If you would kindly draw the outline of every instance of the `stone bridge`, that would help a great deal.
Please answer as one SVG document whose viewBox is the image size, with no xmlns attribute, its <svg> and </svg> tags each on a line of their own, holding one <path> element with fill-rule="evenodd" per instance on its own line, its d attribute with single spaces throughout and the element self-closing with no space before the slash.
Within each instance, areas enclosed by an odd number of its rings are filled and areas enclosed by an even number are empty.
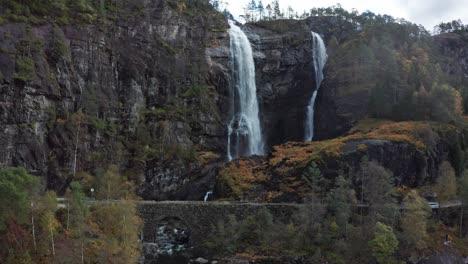
<svg viewBox="0 0 468 264">
<path fill-rule="evenodd" d="M 156 202 L 146 201 L 138 203 L 139 212 L 144 222 L 142 236 L 144 257 L 145 257 L 144 263 L 187 263 L 185 258 L 182 255 L 195 250 L 197 245 L 203 245 L 216 224 L 220 221 L 227 221 L 230 214 L 233 215 L 239 219 L 243 219 L 249 216 L 254 215 L 262 208 L 267 208 L 275 219 L 286 220 L 302 205 L 294 204 L 269 204 L 225 202 L 192 202 L 178 201 Z M 172 259 L 166 261 L 160 260 L 167 257 Z"/>
<path fill-rule="evenodd" d="M 162 202 L 146 201 L 138 202 L 139 213 L 144 222 L 142 235 L 144 260 L 145 264 L 156 263 L 160 264 L 167 263 L 173 264 L 180 263 L 187 263 L 187 256 L 195 256 L 203 252 L 197 252 L 198 246 L 203 245 L 209 237 L 217 223 L 221 221 L 226 223 L 230 215 L 234 215 L 239 220 L 255 215 L 260 209 L 267 208 L 274 218 L 286 223 L 291 219 L 292 214 L 305 205 L 288 203 L 280 204 L 282 203 L 269 204 L 241 202 L 224 202 L 216 201 L 208 202 L 186 201 L 166 201 Z M 445 203 L 436 203 L 436 207 L 431 205 L 433 210 L 456 207 L 460 207 L 461 203 L 459 200 Z M 364 204 L 356 207 L 369 207 Z M 400 206 L 400 210 L 405 210 L 404 206 Z"/>
</svg>

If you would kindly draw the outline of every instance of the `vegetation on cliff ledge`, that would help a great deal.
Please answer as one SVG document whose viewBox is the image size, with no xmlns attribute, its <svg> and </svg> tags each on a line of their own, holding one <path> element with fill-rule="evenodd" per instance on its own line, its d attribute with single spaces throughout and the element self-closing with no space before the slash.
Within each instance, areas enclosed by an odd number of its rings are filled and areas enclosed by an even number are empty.
<svg viewBox="0 0 468 264">
<path fill-rule="evenodd" d="M 259 198 L 272 201 L 276 197 L 280 197 L 287 193 L 301 196 L 307 193 L 307 184 L 301 176 L 304 170 L 313 163 L 324 169 L 331 164 L 338 163 L 337 168 L 345 164 L 345 152 L 357 151 L 361 157 L 367 154 L 369 140 L 378 140 L 406 144 L 416 151 L 423 153 L 431 153 L 439 142 L 451 142 L 455 144 L 464 144 L 455 142 L 460 129 L 452 125 L 434 122 L 396 122 L 385 120 L 367 119 L 362 121 L 350 131 L 348 135 L 329 140 L 309 142 L 291 142 L 276 146 L 266 160 L 256 162 L 248 159 L 237 160 L 227 164 L 220 172 L 219 184 L 224 190 L 223 196 L 228 198 L 230 193 L 232 198 L 240 199 L 244 197 L 256 197 L 253 193 L 266 191 L 260 185 L 269 186 L 271 181 L 280 182 L 279 189 L 272 189 Z M 464 157 L 456 157 L 455 153 L 460 146 L 453 146 L 453 163 L 463 167 Z M 354 142 L 359 142 L 352 148 Z M 228 193 L 227 189 L 233 191 Z"/>
</svg>

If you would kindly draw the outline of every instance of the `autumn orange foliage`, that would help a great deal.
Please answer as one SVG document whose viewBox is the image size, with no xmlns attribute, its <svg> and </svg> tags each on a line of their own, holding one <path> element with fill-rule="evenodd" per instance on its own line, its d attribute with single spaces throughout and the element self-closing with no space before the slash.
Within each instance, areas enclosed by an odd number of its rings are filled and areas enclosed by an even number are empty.
<svg viewBox="0 0 468 264">
<path fill-rule="evenodd" d="M 437 135 L 445 130 L 454 129 L 451 125 L 427 122 L 394 122 L 386 120 L 368 119 L 362 121 L 350 131 L 348 135 L 330 140 L 307 142 L 291 142 L 275 146 L 267 160 L 259 162 L 247 159 L 242 159 L 229 163 L 220 173 L 220 180 L 231 189 L 233 198 L 242 199 L 246 192 L 252 191 L 255 187 L 269 181 L 274 177 L 279 181 L 278 190 L 270 190 L 264 194 L 266 199 L 277 197 L 285 193 L 307 192 L 306 183 L 301 179 L 302 171 L 313 162 L 319 165 L 331 160 L 340 160 L 343 156 L 343 150 L 348 142 L 372 139 L 385 140 L 393 142 L 403 142 L 412 145 L 419 150 L 424 151 L 428 148 L 425 138 L 421 136 L 419 131 L 428 131 Z M 363 143 L 358 145 L 358 151 L 367 152 L 367 146 Z"/>
</svg>

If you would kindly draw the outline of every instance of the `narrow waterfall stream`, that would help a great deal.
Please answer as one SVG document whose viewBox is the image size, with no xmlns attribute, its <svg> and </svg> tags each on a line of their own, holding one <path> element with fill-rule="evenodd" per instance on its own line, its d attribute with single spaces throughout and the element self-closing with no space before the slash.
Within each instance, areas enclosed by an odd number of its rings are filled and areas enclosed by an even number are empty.
<svg viewBox="0 0 468 264">
<path fill-rule="evenodd" d="M 204 198 L 204 202 L 207 202 L 209 198 L 213 193 L 213 191 L 209 191 L 205 194 Z"/>
<path fill-rule="evenodd" d="M 230 37 L 230 50 L 232 73 L 232 84 L 233 90 L 231 96 L 231 117 L 228 126 L 227 159 L 231 160 L 238 157 L 264 154 L 264 145 L 259 118 L 259 110 L 257 96 L 255 76 L 255 67 L 251 45 L 247 37 L 243 31 L 231 21 L 229 21 L 230 27 L 229 31 Z"/>
<path fill-rule="evenodd" d="M 326 63 L 328 57 L 325 45 L 320 35 L 312 31 L 313 43 L 313 60 L 315 71 L 315 81 L 316 79 L 315 89 L 313 93 L 309 104 L 307 108 L 307 114 L 305 128 L 305 132 L 304 141 L 312 141 L 314 136 L 314 109 L 317 95 L 322 81 L 324 77 L 323 73 L 323 69 Z"/>
</svg>

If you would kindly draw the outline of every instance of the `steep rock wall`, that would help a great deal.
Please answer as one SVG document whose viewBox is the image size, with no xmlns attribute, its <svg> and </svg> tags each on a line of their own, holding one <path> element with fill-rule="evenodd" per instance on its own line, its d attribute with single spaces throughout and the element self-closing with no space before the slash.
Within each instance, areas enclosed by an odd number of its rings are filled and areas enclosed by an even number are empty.
<svg viewBox="0 0 468 264">
<path fill-rule="evenodd" d="M 32 173 L 42 176 L 48 188 L 63 191 L 69 182 L 81 172 L 97 173 L 96 168 L 104 168 L 110 164 L 118 164 L 130 178 L 140 182 L 140 194 L 147 199 L 186 198 L 186 188 L 209 188 L 208 180 L 201 176 L 205 166 L 223 159 L 210 153 L 224 153 L 226 104 L 229 91 L 227 22 L 223 16 L 212 9 L 206 1 L 192 1 L 181 7 L 177 1 L 158 0 L 154 1 L 133 1 L 120 10 L 117 19 L 93 25 L 79 25 L 57 26 L 49 24 L 34 26 L 22 24 L 5 24 L 0 26 L 0 128 L 0 165 L 5 166 L 24 166 Z"/>
<path fill-rule="evenodd" d="M 315 71 L 312 56 L 313 45 L 311 31 L 317 32 L 322 35 L 326 44 L 333 38 L 340 42 L 347 39 L 353 31 L 351 24 L 334 17 L 311 17 L 305 20 L 290 20 L 268 21 L 245 25 L 244 28 L 253 46 L 257 73 L 257 88 L 259 93 L 262 125 L 268 148 L 290 141 L 300 141 L 304 139 L 304 130 L 307 107 L 315 87 Z M 345 92 L 348 88 L 347 84 L 338 82 L 339 76 L 325 67 L 325 79 L 317 99 L 315 124 L 317 139 L 332 138 L 342 134 L 348 130 L 358 121 L 363 118 L 367 109 L 367 95 L 363 96 Z M 337 72 L 341 69 L 332 69 Z"/>
</svg>

